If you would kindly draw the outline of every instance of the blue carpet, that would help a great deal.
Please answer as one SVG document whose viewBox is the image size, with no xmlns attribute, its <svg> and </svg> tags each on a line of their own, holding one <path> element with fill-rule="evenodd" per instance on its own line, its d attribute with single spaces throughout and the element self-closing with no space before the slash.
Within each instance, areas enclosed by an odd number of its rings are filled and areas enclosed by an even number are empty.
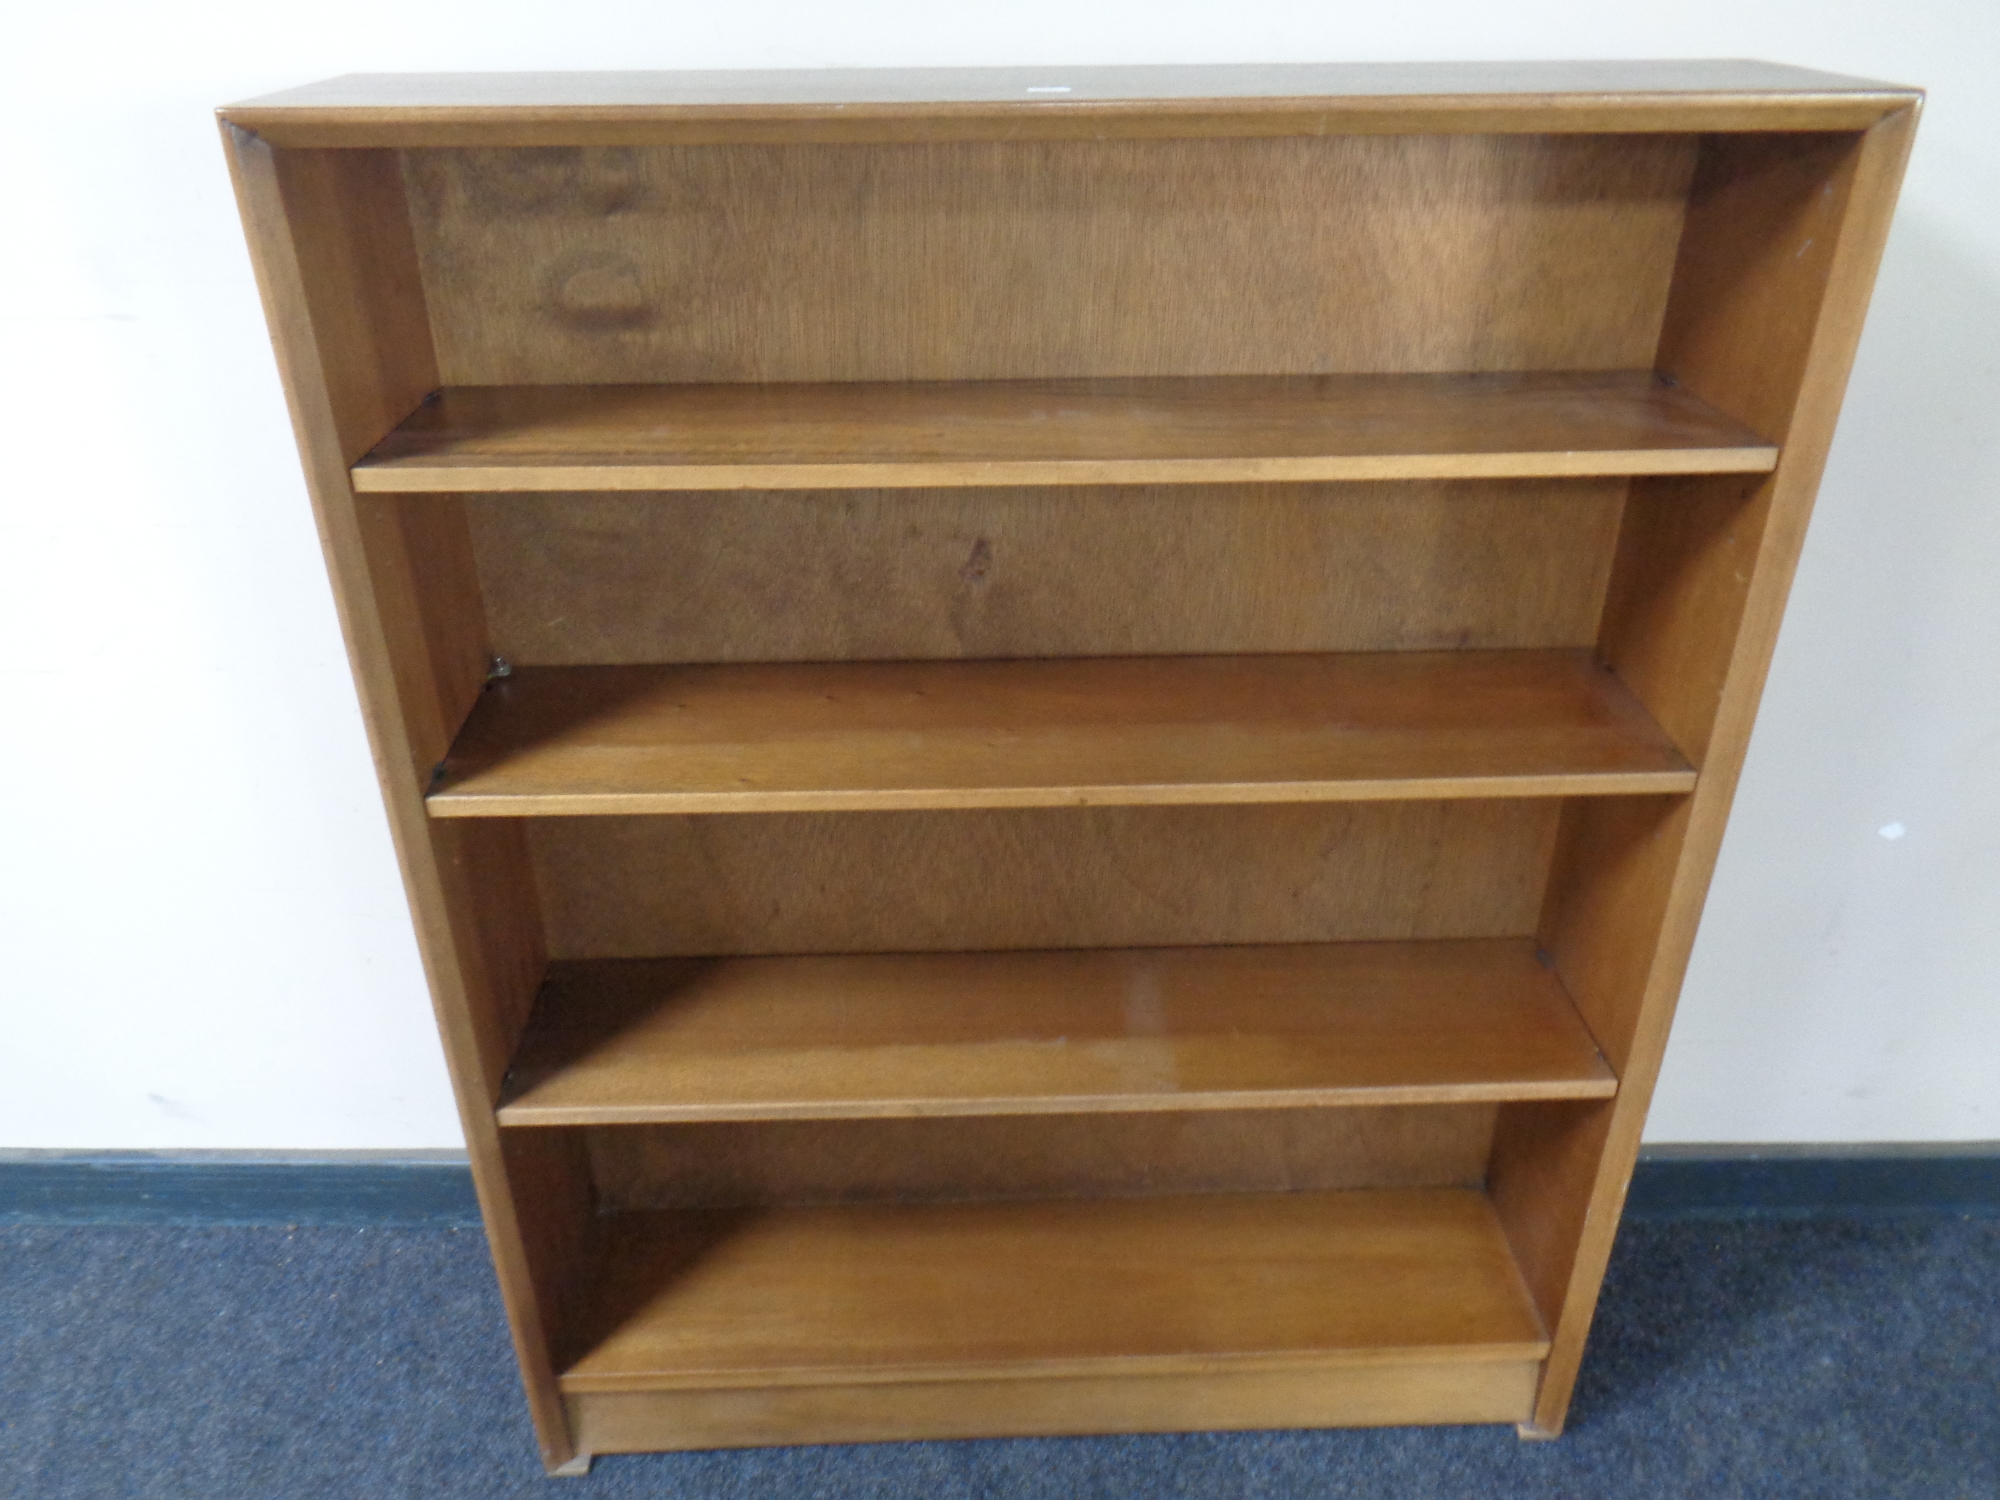
<svg viewBox="0 0 2000 1500">
<path fill-rule="evenodd" d="M 0 1495 L 28 1500 L 97 1500 L 101 1497 L 547 1497 L 783 1497 L 787 1500 L 1137 1497 L 1510 1500 L 1514 1497 L 1865 1497 L 1869 1500 L 2000 1500 L 2000 1220 L 1917 1219 L 1629 1224 L 1621 1234 L 1567 1436 L 1555 1443 L 1523 1444 L 1507 1429 L 1469 1428 L 937 1443 L 603 1458 L 587 1480 L 545 1481 L 536 1462 L 482 1238 L 474 1229 L 14 1227 L 0 1231 Z"/>
</svg>

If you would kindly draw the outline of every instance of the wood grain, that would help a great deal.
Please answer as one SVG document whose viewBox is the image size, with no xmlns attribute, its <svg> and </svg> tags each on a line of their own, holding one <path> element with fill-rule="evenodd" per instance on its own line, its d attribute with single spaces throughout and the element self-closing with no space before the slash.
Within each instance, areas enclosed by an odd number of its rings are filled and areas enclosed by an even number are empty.
<svg viewBox="0 0 2000 1500">
<path fill-rule="evenodd" d="M 501 1189 L 506 1204 L 490 1207 L 486 1188 L 481 1189 L 482 1212 L 504 1225 L 513 1217 L 524 1248 L 525 1272 L 534 1297 L 531 1305 L 546 1341 L 546 1357 L 560 1368 L 579 1352 L 580 1331 L 587 1327 L 596 1269 L 602 1259 L 604 1231 L 590 1169 L 588 1143 L 576 1131 L 500 1131 L 499 1152 L 504 1172 Z"/>
<path fill-rule="evenodd" d="M 943 382 L 1096 378 L 1645 370 L 1652 368 L 1695 151 L 1693 137 L 1325 137 L 1315 139 L 405 152 L 404 160 L 445 386 L 739 382 Z"/>
<path fill-rule="evenodd" d="M 445 388 L 355 466 L 354 483 L 363 492 L 762 489 L 1494 478 L 1769 471 L 1778 451 L 1755 434 L 1645 371 L 1604 374 L 1430 375 L 962 383 Z"/>
<path fill-rule="evenodd" d="M 389 649 L 391 670 L 409 741 L 410 759 L 406 772 L 414 786 L 424 788 L 478 699 L 492 665 L 480 589 L 463 499 L 448 494 L 401 499 L 369 498 L 354 501 L 357 528 Z"/>
<path fill-rule="evenodd" d="M 326 456 L 351 464 L 407 417 L 440 381 L 399 156 L 393 151 L 304 151 L 278 152 L 270 162 L 286 225 L 310 231 L 296 236 L 292 245 L 299 295 L 294 334 L 312 341 L 300 354 L 314 362 L 336 445 Z M 290 391 L 296 428 L 305 428 L 297 390 Z"/>
<path fill-rule="evenodd" d="M 1873 81 L 1756 61 L 1325 63 L 1039 68 L 351 75 L 228 106 L 223 117 L 286 145 L 435 145 L 627 143 L 637 141 L 846 140 L 1293 134 L 1381 132 L 1861 129 L 1910 100 L 1913 91 Z"/>
<path fill-rule="evenodd" d="M 1635 480 L 1628 494 L 1599 635 L 1600 656 L 1647 706 L 1650 714 L 1695 766 L 1704 764 L 1767 523 L 1774 487 L 1768 478 L 1708 477 Z"/>
<path fill-rule="evenodd" d="M 1847 188 L 1857 147 L 1853 136 L 1723 138 L 1705 144 L 1691 192 L 1688 220 L 1662 333 L 1659 367 L 1705 398 L 1721 403 L 1779 441 L 1790 433 L 1827 299 L 1851 199 Z M 1776 481 L 1646 480 L 1632 487 L 1601 636 L 1602 653 L 1697 766 L 1707 755 L 1776 492 Z M 1803 454 L 1791 454 L 1786 465 L 1795 485 Z"/>
<path fill-rule="evenodd" d="M 777 1445 L 1134 1432 L 1201 1432 L 1433 1423 L 1521 1422 L 1532 1407 L 1540 1362 L 1446 1357 L 1379 1361 L 1322 1360 L 1297 1370 L 1243 1370 L 1221 1367 L 1201 1375 L 1081 1377 L 735 1389 L 576 1393 L 565 1397 L 573 1427 L 586 1454 Z"/>
<path fill-rule="evenodd" d="M 1437 1189 L 994 1204 L 880 1205 L 621 1217 L 613 1221 L 588 1350 L 559 1377 L 565 1392 L 855 1383 L 917 1379 L 1204 1373 L 1220 1365 L 1274 1369 L 1343 1358 L 1537 1359 L 1547 1343 L 1483 1195 L 1472 1190 Z"/>
<path fill-rule="evenodd" d="M 429 830 L 435 882 L 444 907 L 443 926 L 458 952 L 459 968 L 472 998 L 462 1024 L 478 1065 L 476 1081 L 468 1081 L 468 1094 L 490 1118 L 509 1061 L 523 1033 L 547 965 L 546 939 L 534 873 L 523 828 L 493 820 L 434 823 Z"/>
<path fill-rule="evenodd" d="M 1457 1104 L 1394 1106 L 762 1121 L 590 1127 L 533 1133 L 583 1137 L 601 1210 L 760 1208 L 851 1203 L 898 1203 L 1336 1191 L 1395 1187 L 1478 1187 L 1484 1175 L 1499 1105 Z"/>
<path fill-rule="evenodd" d="M 433 817 L 466 817 L 1192 804 L 1513 796 L 1618 795 L 1689 790 L 1694 773 L 1626 693 L 1581 652 L 1467 652 L 975 662 L 524 669 L 487 689 L 427 800 Z"/>
<path fill-rule="evenodd" d="M 1612 1101 L 1565 1101 L 1501 1106 L 1497 1112 L 1484 1186 L 1545 1326 L 1559 1327 L 1577 1274 L 1579 1252 L 1592 1232 L 1593 1187 L 1602 1166 L 1616 1107 Z M 1524 1437 L 1549 1435 L 1539 1430 L 1523 1433 Z"/>
<path fill-rule="evenodd" d="M 1789 438 L 1834 281 L 1843 231 L 1851 222 L 1851 187 L 1861 137 L 1830 134 L 1803 136 L 1744 136 L 1705 142 L 1690 185 L 1684 238 L 1675 264 L 1657 359 L 1658 368 L 1702 399 L 1721 403 L 1777 442 Z"/>
<path fill-rule="evenodd" d="M 1535 930 L 1561 804 L 1548 798 L 1412 802 L 715 817 L 534 819 L 525 821 L 553 957 L 576 958 L 1152 946 L 1511 936 Z"/>
<path fill-rule="evenodd" d="M 1914 91 L 1749 63 L 957 73 L 338 82 L 226 112 L 224 129 L 545 1461 L 601 1447 L 1427 1419 L 1562 1422 L 1917 113 Z M 1615 1096 L 1492 1100 L 1483 1080 L 1352 1081 L 1369 1037 L 1398 1068 L 1494 1025 L 1482 1066 L 1544 1034 L 1403 984 L 1393 1008 L 1161 990 L 1159 1032 L 1133 1022 L 1131 955 L 989 950 L 1505 937 L 1518 961 L 1532 932 L 1619 1080 Z M 499 1128 L 493 1108 L 549 956 L 644 959 L 636 989 L 585 990 L 581 1048 L 651 1089 L 697 1032 L 710 1109 L 1074 1108 L 1080 1111 Z M 447 741 L 474 746 L 503 728 L 495 770 L 569 758 L 560 794 L 615 811 L 592 766 L 697 760 L 727 806 L 936 809 L 667 817 L 432 818 L 421 789 Z M 955 1006 L 857 976 L 1064 973 L 1110 976 Z M 353 468 L 439 386 L 530 388 L 444 398 L 397 457 L 436 492 L 356 498 L 388 465 Z M 1007 808 L 979 799 L 1300 794 L 1382 802 Z M 1411 648 L 1455 650 L 1452 666 L 1403 655 L 1352 724 L 1314 687 Z M 1511 533 L 1497 506 L 1504 486 L 1595 499 L 1573 538 L 1553 514 Z M 504 691 L 477 692 L 493 616 L 548 656 Z M 1215 1069 L 1172 1093 L 1132 1071 L 1165 1048 Z M 693 734 L 661 684 L 720 683 Z M 1110 1056 L 1109 1072 L 1044 1067 L 1050 1039 Z M 842 1086 L 746 1082 L 773 1054 Z M 1469 1089 L 1474 1102 L 1294 1107 Z M 1252 1011 L 1247 1031 L 1204 1030 L 1201 1009 Z M 1502 684 L 1501 657 L 1571 672 Z M 830 703 L 823 684 L 850 670 L 869 691 Z M 747 744 L 770 779 L 728 784 Z"/>
<path fill-rule="evenodd" d="M 1596 636 L 1627 481 L 1614 479 L 1295 486 L 1063 488 L 682 494 L 663 504 L 635 494 L 466 497 L 492 650 L 519 665 L 1016 657 L 1586 647 Z"/>
<path fill-rule="evenodd" d="M 390 153 L 284 151 L 228 125 L 223 141 L 272 338 L 415 927 L 536 1436 L 546 1464 L 557 1467 L 575 1454 L 552 1368 L 568 1299 L 579 1280 L 588 1233 L 588 1180 L 575 1147 L 538 1151 L 523 1132 L 506 1146 L 490 1108 L 539 979 L 544 954 L 523 841 L 485 825 L 435 825 L 421 805 L 423 746 L 448 734 L 461 710 L 466 649 L 478 622 L 445 616 L 466 603 L 471 557 L 449 507 L 406 518 L 361 515 L 347 466 L 409 410 L 436 378 L 436 364 L 396 161 Z M 453 543 L 445 557 L 416 556 L 443 538 Z"/>
<path fill-rule="evenodd" d="M 1601 632 L 1601 653 L 1704 773 L 1703 792 L 1690 801 L 1572 804 L 1565 812 L 1540 932 L 1599 1043 L 1628 1082 L 1628 1095 L 1611 1106 L 1509 1110 L 1497 1128 L 1488 1185 L 1497 1211 L 1558 1345 L 1538 1400 L 1537 1433 L 1558 1431 L 1644 1120 L 1635 1096 L 1651 1089 L 1685 958 L 1669 947 L 1675 903 L 1700 902 L 1720 822 L 1693 818 L 1696 804 L 1714 805 L 1714 767 L 1732 780 L 1749 724 L 1718 740 L 1728 705 L 1745 703 L 1742 653 L 1762 649 L 1745 632 L 1756 591 L 1786 587 L 1761 560 L 1785 541 L 1777 507 L 1788 490 L 1793 527 L 1802 527 L 1813 481 L 1797 477 L 1814 460 L 1789 443 L 1777 474 L 1762 479 L 1660 478 L 1635 481 L 1628 500 Z M 1662 369 L 1782 438 L 1789 436 L 1851 213 L 1860 142 L 1853 136 L 1720 137 L 1703 144 L 1658 359 Z"/>
<path fill-rule="evenodd" d="M 1559 1138 L 1571 1169 L 1549 1175 L 1550 1193 L 1519 1195 L 1520 1212 L 1569 1217 L 1581 1226 L 1537 1406 L 1537 1431 L 1561 1430 L 1710 879 L 1916 126 L 1915 101 L 1845 143 L 1719 140 L 1705 161 L 1661 356 L 1697 392 L 1756 391 L 1753 409 L 1785 437 L 1784 457 L 1751 514 L 1761 517 L 1753 553 L 1744 538 L 1709 554 L 1747 573 L 1736 630 L 1727 637 L 1687 609 L 1661 611 L 1661 624 L 1693 634 L 1675 644 L 1682 661 L 1703 664 L 1687 687 L 1656 679 L 1701 708 L 1708 725 L 1700 786 L 1664 826 L 1621 815 L 1608 804 L 1571 808 L 1578 825 L 1552 884 L 1544 939 L 1583 1014 L 1631 1018 L 1629 1047 L 1615 1030 L 1597 1033 L 1623 1080 L 1594 1163 Z M 1710 704 L 1698 700 L 1719 657 L 1727 663 Z M 1672 653 L 1639 657 L 1656 671 Z M 1728 582 L 1712 579 L 1708 587 L 1727 599 Z M 1817 229 L 1827 243 L 1800 242 Z M 1666 560 L 1683 569 L 1685 552 Z"/>
<path fill-rule="evenodd" d="M 551 973 L 512 1069 L 501 1124 L 532 1125 L 1429 1103 L 1611 1095 L 1617 1082 L 1530 942 L 1514 942 L 656 961 L 562 966 Z"/>
</svg>

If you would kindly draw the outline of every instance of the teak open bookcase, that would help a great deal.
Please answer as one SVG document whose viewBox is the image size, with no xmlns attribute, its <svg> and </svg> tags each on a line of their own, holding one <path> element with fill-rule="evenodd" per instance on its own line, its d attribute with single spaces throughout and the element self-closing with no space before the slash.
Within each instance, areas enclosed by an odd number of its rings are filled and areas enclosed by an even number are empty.
<svg viewBox="0 0 2000 1500">
<path fill-rule="evenodd" d="M 549 1467 L 637 1449 L 998 1434 L 1444 1422 L 1560 1429 L 1920 102 L 1913 90 L 1753 63 L 347 78 L 225 109 L 222 122 L 426 961 L 523 1376 Z"/>
</svg>

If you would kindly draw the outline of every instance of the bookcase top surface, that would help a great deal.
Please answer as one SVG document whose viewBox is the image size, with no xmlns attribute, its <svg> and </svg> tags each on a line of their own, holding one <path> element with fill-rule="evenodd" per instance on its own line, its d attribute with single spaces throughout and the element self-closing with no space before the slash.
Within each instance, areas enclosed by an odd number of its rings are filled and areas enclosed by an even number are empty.
<svg viewBox="0 0 2000 1500">
<path fill-rule="evenodd" d="M 280 145 L 513 145 L 672 141 L 899 139 L 1505 131 L 1857 129 L 1922 97 L 1904 86 L 1749 60 L 1630 60 L 1597 62 L 1333 63 L 848 70 L 397 74 L 350 74 L 223 107 L 222 119 Z"/>
</svg>

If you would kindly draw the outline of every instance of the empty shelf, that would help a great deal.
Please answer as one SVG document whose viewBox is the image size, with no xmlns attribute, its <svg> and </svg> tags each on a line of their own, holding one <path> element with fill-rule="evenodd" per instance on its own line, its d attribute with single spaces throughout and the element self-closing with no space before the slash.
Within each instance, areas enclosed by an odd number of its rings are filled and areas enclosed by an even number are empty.
<svg viewBox="0 0 2000 1500">
<path fill-rule="evenodd" d="M 619 1215 L 611 1220 L 602 1270 L 574 1346 L 584 1351 L 559 1377 L 565 1393 L 1130 1374 L 1161 1375 L 1421 1359 L 1530 1363 L 1546 1354 L 1547 1340 L 1486 1198 L 1476 1189 L 1436 1188 L 1086 1200 L 854 1205 Z"/>
<path fill-rule="evenodd" d="M 553 968 L 510 1073 L 500 1123 L 527 1126 L 1364 1104 L 1375 1105 L 1610 1097 L 1617 1083 L 1553 973 L 1538 962 L 1530 939 L 1248 947 L 563 962 Z"/>
<path fill-rule="evenodd" d="M 483 693 L 427 798 L 433 816 L 520 816 L 1227 803 L 1689 792 L 1696 774 L 1617 678 L 1578 650 L 1008 661 L 519 668 Z"/>
<path fill-rule="evenodd" d="M 680 490 L 1480 478 L 1769 471 L 1776 462 L 1776 446 L 1648 371 L 1578 373 L 1111 379 L 1042 381 L 445 388 L 352 469 L 360 491 Z"/>
</svg>

